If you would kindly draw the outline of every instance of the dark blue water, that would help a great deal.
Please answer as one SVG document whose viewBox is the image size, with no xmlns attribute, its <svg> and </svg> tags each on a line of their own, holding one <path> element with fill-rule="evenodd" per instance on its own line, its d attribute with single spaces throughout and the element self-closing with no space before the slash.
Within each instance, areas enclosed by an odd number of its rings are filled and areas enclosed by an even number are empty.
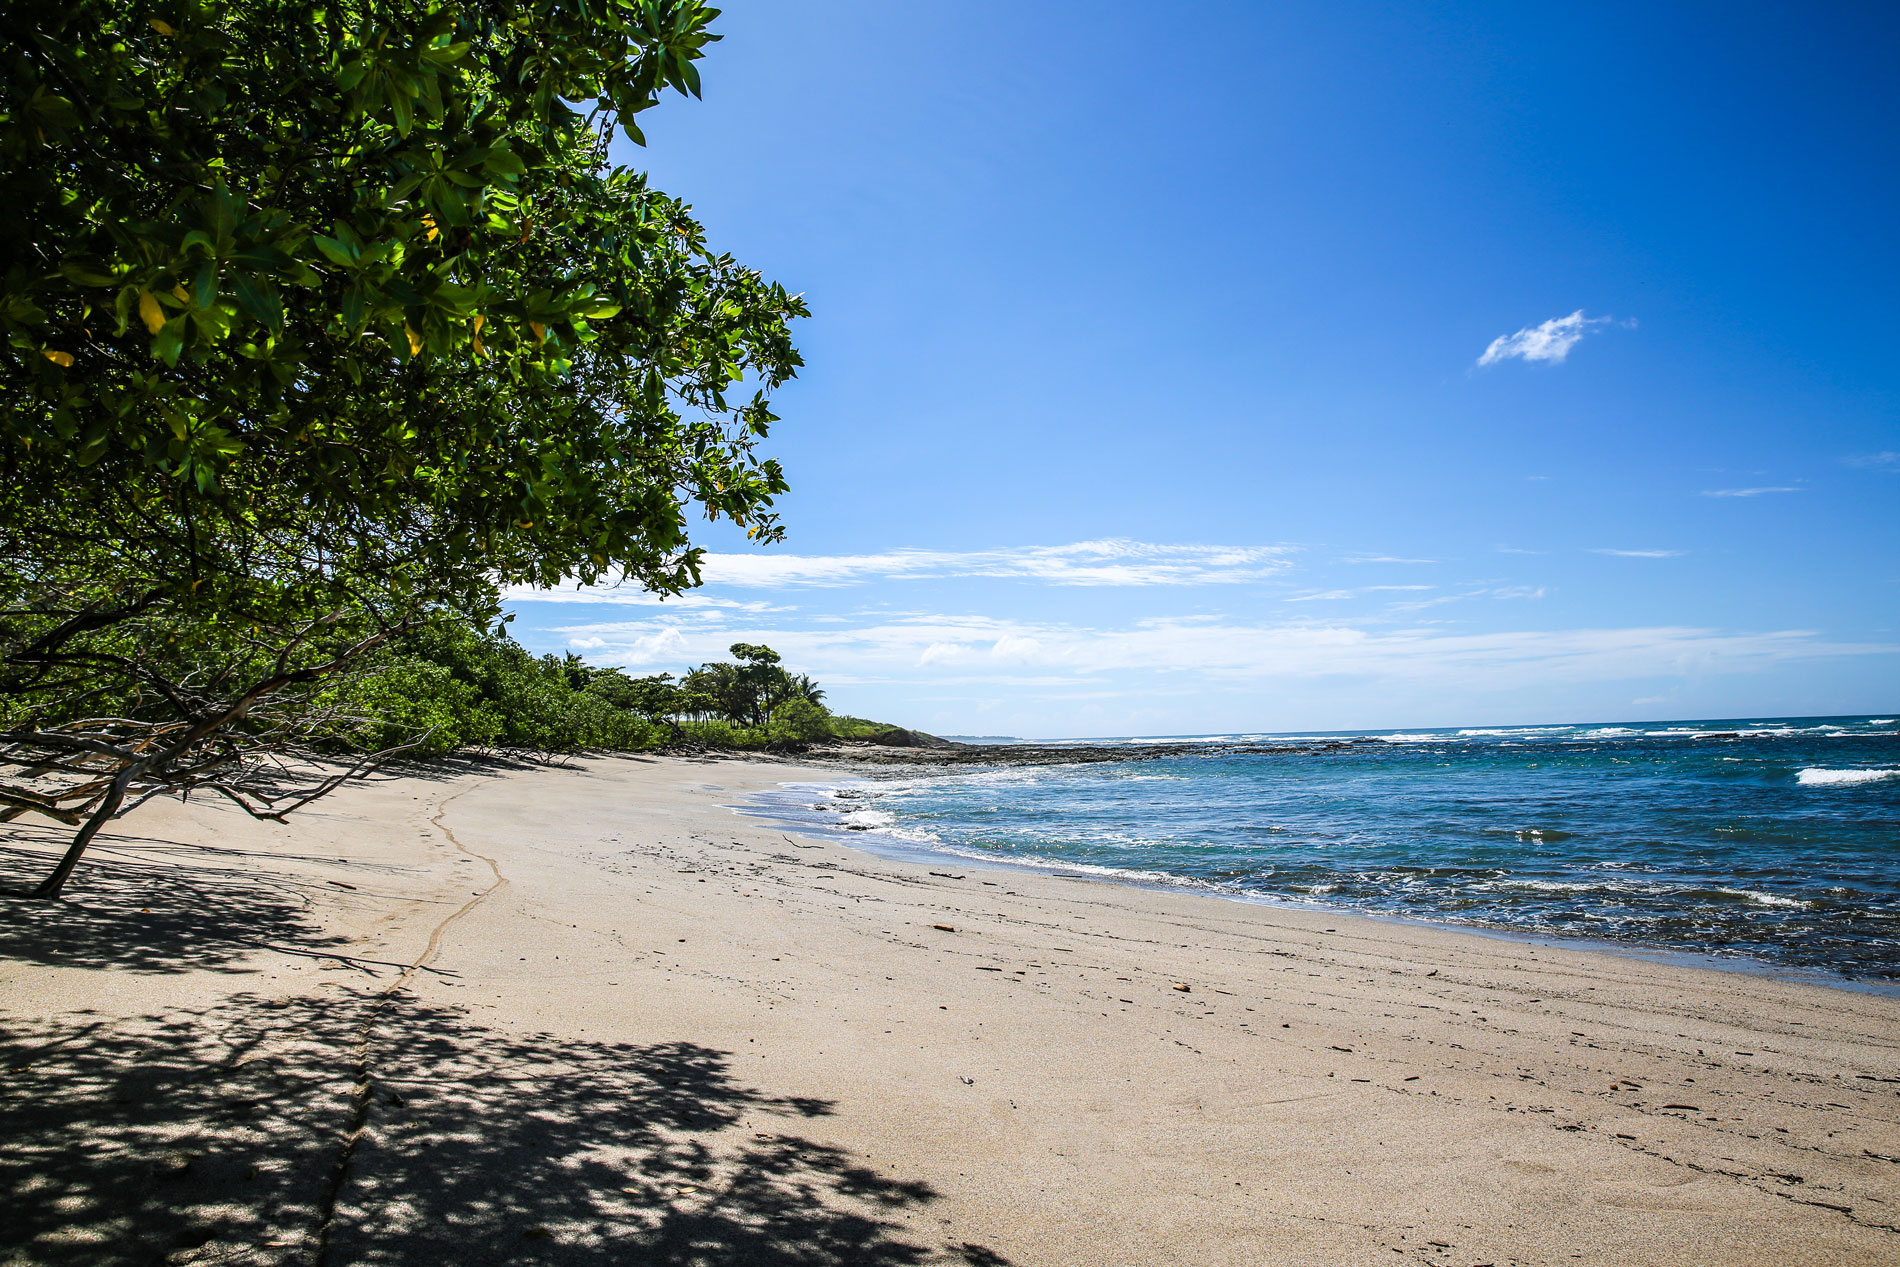
<svg viewBox="0 0 1900 1267">
<path fill-rule="evenodd" d="M 1194 753 L 1138 762 L 922 772 L 850 787 L 821 802 L 860 826 L 962 857 L 1107 874 L 1229 893 L 1541 935 L 1569 935 L 1746 959 L 1867 980 L 1900 981 L 1900 731 L 1892 719 L 1863 717 L 1371 733 L 1331 751 L 1272 735 L 1198 740 Z"/>
</svg>

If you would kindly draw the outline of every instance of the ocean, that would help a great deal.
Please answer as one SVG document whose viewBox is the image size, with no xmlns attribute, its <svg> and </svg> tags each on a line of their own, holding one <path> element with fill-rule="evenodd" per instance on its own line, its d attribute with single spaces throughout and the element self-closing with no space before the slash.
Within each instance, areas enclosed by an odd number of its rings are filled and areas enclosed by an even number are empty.
<svg viewBox="0 0 1900 1267">
<path fill-rule="evenodd" d="M 810 830 L 851 831 L 852 843 L 893 853 L 1055 871 L 1548 939 L 1577 939 L 1640 951 L 1715 957 L 1718 964 L 1900 990 L 1900 720 L 1882 716 L 1507 727 L 1288 735 L 1226 735 L 1077 741 L 1126 748 L 1129 759 L 1075 764 L 900 768 L 887 777 L 787 786 L 756 809 Z M 1139 760 L 1143 750 L 1166 745 L 1168 756 Z"/>
</svg>

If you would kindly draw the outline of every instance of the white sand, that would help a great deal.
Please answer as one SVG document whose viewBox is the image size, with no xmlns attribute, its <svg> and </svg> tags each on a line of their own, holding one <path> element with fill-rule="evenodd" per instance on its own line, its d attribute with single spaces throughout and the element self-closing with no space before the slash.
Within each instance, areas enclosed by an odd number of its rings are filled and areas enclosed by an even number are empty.
<svg viewBox="0 0 1900 1267">
<path fill-rule="evenodd" d="M 1900 1262 L 1900 1000 L 1750 976 L 1059 877 L 890 861 L 788 835 L 725 809 L 750 789 L 828 773 L 763 762 L 605 759 L 547 768 L 359 785 L 276 827 L 205 805 L 148 807 L 82 869 L 64 911 L 2 903 L 0 1262 L 659 1263 L 1365 1264 L 1867 1264 Z M 14 851 L 7 871 L 22 879 L 51 858 Z"/>
</svg>

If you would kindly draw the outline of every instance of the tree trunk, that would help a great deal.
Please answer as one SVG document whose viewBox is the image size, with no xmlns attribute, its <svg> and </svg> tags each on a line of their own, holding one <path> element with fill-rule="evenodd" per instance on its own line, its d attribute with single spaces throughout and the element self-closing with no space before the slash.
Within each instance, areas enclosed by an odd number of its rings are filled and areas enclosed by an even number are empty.
<svg viewBox="0 0 1900 1267">
<path fill-rule="evenodd" d="M 126 780 L 116 778 L 99 807 L 81 828 L 52 874 L 33 891 L 32 897 L 44 899 L 57 898 L 67 880 L 95 835 L 114 816 L 124 800 L 126 793 Z"/>
</svg>

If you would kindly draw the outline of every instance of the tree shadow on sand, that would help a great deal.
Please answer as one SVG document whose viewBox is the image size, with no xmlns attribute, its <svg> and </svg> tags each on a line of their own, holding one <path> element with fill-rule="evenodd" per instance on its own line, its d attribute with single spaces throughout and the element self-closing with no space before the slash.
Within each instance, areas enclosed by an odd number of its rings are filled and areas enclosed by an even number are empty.
<svg viewBox="0 0 1900 1267">
<path fill-rule="evenodd" d="M 294 956 L 353 962 L 341 949 L 348 939 L 326 933 L 313 914 L 313 894 L 337 895 L 326 882 L 283 865 L 349 863 L 368 875 L 401 870 L 346 857 L 305 855 L 283 848 L 260 850 L 114 831 L 102 834 L 92 845 L 61 898 L 52 902 L 25 896 L 49 873 L 71 834 L 69 829 L 14 821 L 0 838 L 0 959 L 69 967 L 106 968 L 160 974 L 196 971 L 247 972 L 255 969 L 252 953 L 262 948 Z M 408 764 L 366 776 L 364 782 L 448 783 L 460 778 L 502 775 L 544 764 L 516 754 L 492 752 Z M 306 815 L 321 815 L 321 802 Z M 138 824 L 134 816 L 115 825 Z"/>
<path fill-rule="evenodd" d="M 310 892 L 317 882 L 297 879 L 273 868 L 289 855 L 182 843 L 154 838 L 119 836 L 97 842 L 65 896 L 53 902 L 21 896 L 52 864 L 44 834 L 13 826 L 10 838 L 0 844 L 0 958 L 56 966 L 115 969 L 151 973 L 252 970 L 246 958 L 262 948 L 315 957 L 344 944 L 344 939 L 324 932 L 313 915 Z"/>
<path fill-rule="evenodd" d="M 0 1025 L 0 1263 L 60 1266 L 167 1263 L 322 1264 L 767 1264 L 784 1267 L 1006 1262 L 983 1246 L 933 1243 L 924 1213 L 936 1195 L 927 1183 L 886 1177 L 839 1149 L 799 1136 L 795 1124 L 830 1113 L 829 1102 L 769 1095 L 735 1079 L 726 1053 L 687 1043 L 632 1045 L 527 1036 L 484 1028 L 457 1010 L 336 988 L 330 993 L 276 1001 L 238 994 L 213 1007 L 107 1023 L 82 1014 L 54 1023 Z"/>
</svg>

